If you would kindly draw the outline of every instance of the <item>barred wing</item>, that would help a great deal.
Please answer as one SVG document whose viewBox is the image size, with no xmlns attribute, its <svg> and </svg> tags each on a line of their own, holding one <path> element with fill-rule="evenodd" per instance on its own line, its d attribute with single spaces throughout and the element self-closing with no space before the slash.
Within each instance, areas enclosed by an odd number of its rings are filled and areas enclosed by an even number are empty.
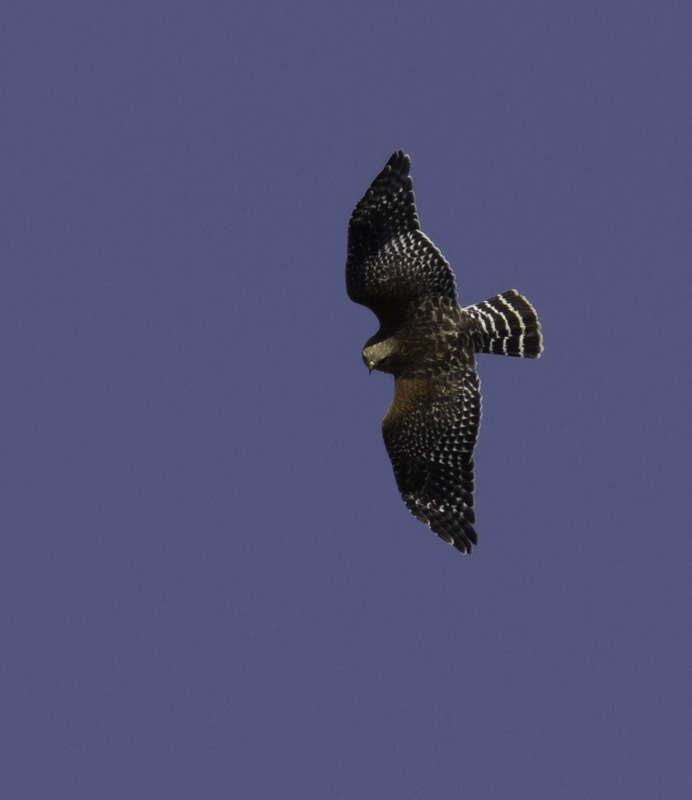
<svg viewBox="0 0 692 800">
<path fill-rule="evenodd" d="M 394 401 L 383 422 L 383 435 L 400 493 L 409 510 L 436 533 L 463 553 L 469 553 L 478 540 L 474 527 L 474 464 L 472 455 L 477 439 L 481 414 L 480 384 L 474 369 L 470 364 L 464 371 L 452 379 L 446 377 L 442 385 L 437 379 L 411 380 L 396 378 Z"/>
<path fill-rule="evenodd" d="M 451 267 L 436 247 L 421 230 L 416 210 L 411 179 L 409 175 L 410 158 L 400 149 L 393 155 L 354 210 L 349 224 L 346 278 L 348 295 L 352 300 L 373 310 L 383 325 L 394 325 L 406 315 L 409 305 L 427 295 L 442 295 L 456 300 L 456 285 Z"/>
</svg>

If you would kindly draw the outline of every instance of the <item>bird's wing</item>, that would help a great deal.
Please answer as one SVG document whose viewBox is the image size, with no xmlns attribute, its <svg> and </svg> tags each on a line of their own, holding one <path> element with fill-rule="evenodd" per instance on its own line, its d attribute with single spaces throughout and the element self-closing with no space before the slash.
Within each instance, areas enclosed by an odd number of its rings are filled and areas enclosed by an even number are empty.
<svg viewBox="0 0 692 800">
<path fill-rule="evenodd" d="M 352 300 L 373 310 L 383 326 L 394 325 L 406 315 L 408 307 L 425 296 L 440 295 L 456 300 L 456 287 L 453 271 L 440 252 L 421 230 L 416 210 L 411 179 L 409 175 L 410 158 L 400 150 L 395 152 L 354 210 L 349 225 L 346 276 L 348 294 Z"/>
<path fill-rule="evenodd" d="M 473 452 L 477 439 L 481 414 L 480 384 L 474 369 L 469 365 L 453 377 L 447 376 L 442 383 L 437 379 L 413 380 L 396 378 L 394 400 L 383 422 L 384 441 L 392 463 L 397 484 L 403 499 L 410 511 L 442 538 L 462 552 L 471 553 L 472 544 L 477 544 L 477 536 L 473 526 L 475 516 L 473 508 L 474 474 Z"/>
</svg>

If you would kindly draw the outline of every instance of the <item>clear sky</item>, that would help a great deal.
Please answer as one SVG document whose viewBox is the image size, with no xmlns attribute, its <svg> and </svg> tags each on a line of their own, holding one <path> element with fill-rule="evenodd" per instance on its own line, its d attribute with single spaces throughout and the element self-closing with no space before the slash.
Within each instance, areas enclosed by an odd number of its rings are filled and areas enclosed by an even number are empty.
<svg viewBox="0 0 692 800">
<path fill-rule="evenodd" d="M 14 800 L 130 800 L 516 798 L 688 798 L 692 796 L 692 505 L 690 307 L 692 295 L 692 12 L 685 2 L 267 2 L 8 2 L 0 11 L 1 395 L 0 540 L 0 796 Z M 347 224 L 352 208 L 395 148 L 409 152 L 422 226 L 454 266 L 463 305 L 514 287 L 533 300 L 543 324 L 546 352 L 539 362 L 481 356 L 484 414 L 476 462 L 479 547 L 465 558 L 425 529 L 400 502 L 379 428 L 392 394 L 392 379 L 364 368 L 360 348 L 377 327 L 373 314 L 349 302 L 343 285 Z"/>
</svg>

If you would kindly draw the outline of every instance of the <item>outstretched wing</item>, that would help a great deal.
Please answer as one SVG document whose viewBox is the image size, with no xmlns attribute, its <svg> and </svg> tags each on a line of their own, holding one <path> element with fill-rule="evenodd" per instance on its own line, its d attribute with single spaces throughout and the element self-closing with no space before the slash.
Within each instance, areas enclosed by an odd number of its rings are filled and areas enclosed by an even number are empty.
<svg viewBox="0 0 692 800">
<path fill-rule="evenodd" d="M 415 206 L 412 181 L 409 175 L 410 158 L 400 150 L 395 152 L 354 210 L 349 224 L 346 278 L 348 295 L 352 300 L 373 310 L 383 326 L 394 325 L 406 315 L 409 305 L 428 295 L 441 295 L 457 300 L 454 275 L 449 264 L 434 245 L 421 230 Z"/>
<path fill-rule="evenodd" d="M 437 379 L 411 380 L 396 378 L 394 399 L 383 423 L 384 441 L 393 466 L 398 488 L 409 510 L 436 533 L 463 553 L 469 553 L 478 540 L 475 530 L 474 497 L 473 451 L 477 440 L 481 414 L 480 383 L 474 368 L 470 365 L 451 379 L 447 376 L 442 384 Z"/>
</svg>

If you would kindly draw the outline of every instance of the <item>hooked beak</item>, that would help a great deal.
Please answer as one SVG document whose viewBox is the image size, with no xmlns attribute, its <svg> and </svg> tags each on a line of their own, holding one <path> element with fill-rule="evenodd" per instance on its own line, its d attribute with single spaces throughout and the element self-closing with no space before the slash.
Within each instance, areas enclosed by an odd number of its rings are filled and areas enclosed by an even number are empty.
<svg viewBox="0 0 692 800">
<path fill-rule="evenodd" d="M 370 360 L 367 364 L 369 371 L 369 375 L 370 373 L 371 375 L 375 365 L 375 362 L 371 361 Z"/>
</svg>

